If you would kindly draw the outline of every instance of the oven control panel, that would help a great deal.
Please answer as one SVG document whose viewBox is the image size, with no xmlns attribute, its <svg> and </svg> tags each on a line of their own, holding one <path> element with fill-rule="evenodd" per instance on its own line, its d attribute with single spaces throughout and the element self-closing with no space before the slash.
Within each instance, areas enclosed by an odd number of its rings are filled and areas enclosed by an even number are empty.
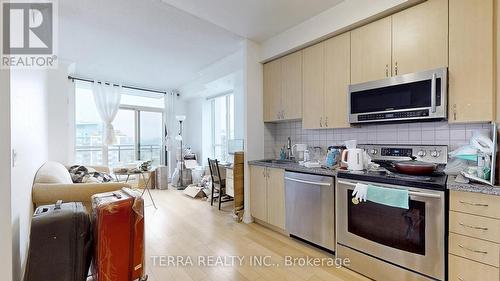
<svg viewBox="0 0 500 281">
<path fill-rule="evenodd" d="M 366 144 L 362 145 L 359 145 L 359 148 L 365 149 L 372 159 L 377 160 L 407 160 L 412 157 L 416 157 L 416 160 L 432 163 L 441 164 L 446 164 L 448 157 L 448 147 L 445 145 L 402 145 L 398 144 L 394 145 L 388 144 L 389 145 L 379 144 Z"/>
</svg>

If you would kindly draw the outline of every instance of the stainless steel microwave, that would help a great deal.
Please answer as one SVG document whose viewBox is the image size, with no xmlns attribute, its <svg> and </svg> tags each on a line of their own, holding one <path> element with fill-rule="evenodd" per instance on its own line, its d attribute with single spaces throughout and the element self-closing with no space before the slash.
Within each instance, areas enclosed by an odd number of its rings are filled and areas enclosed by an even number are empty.
<svg viewBox="0 0 500 281">
<path fill-rule="evenodd" d="M 349 120 L 350 124 L 379 122 L 402 121 L 415 121 L 429 119 L 447 119 L 447 68 L 436 69 L 393 77 L 380 80 L 357 84 L 353 84 L 349 86 L 348 106 L 349 116 Z"/>
</svg>

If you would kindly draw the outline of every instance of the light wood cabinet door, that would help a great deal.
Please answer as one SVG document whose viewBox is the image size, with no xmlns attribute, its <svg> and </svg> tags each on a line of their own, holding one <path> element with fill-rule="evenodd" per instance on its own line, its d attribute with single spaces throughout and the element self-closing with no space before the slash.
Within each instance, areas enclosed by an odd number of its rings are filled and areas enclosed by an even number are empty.
<svg viewBox="0 0 500 281">
<path fill-rule="evenodd" d="M 267 174 L 267 170 L 265 167 L 255 166 L 250 166 L 250 196 L 251 212 L 253 217 L 262 221 L 267 222 Z"/>
<path fill-rule="evenodd" d="M 493 13 L 494 7 L 493 0 L 472 1 L 468 0 L 454 0 L 449 3 L 449 82 L 449 122 L 481 122 L 494 120 L 494 44 Z"/>
<path fill-rule="evenodd" d="M 356 29 L 351 32 L 351 81 L 353 84 L 381 79 L 391 76 L 391 17 L 387 17 Z"/>
<path fill-rule="evenodd" d="M 395 14 L 392 17 L 392 46 L 393 76 L 432 69 L 440 67 L 444 67 L 448 65 L 448 0 L 430 0 Z M 476 5 L 475 1 L 462 0 L 472 2 L 471 5 Z"/>
<path fill-rule="evenodd" d="M 486 265 L 453 255 L 449 255 L 449 276 L 448 280 L 478 280 L 499 281 L 499 270 L 498 268 Z"/>
<path fill-rule="evenodd" d="M 282 75 L 282 100 L 283 119 L 298 119 L 302 118 L 302 51 L 299 51 L 286 56 L 281 59 Z"/>
<path fill-rule="evenodd" d="M 280 119 L 281 113 L 281 107 L 282 85 L 282 75 L 281 60 L 278 59 L 264 64 L 264 90 L 264 121 L 275 121 Z"/>
<path fill-rule="evenodd" d="M 350 127 L 348 120 L 347 106 L 348 100 L 348 87 L 350 83 L 350 33 L 345 33 L 325 41 L 325 95 L 324 110 L 325 120 L 324 125 L 328 128 L 345 128 Z"/>
<path fill-rule="evenodd" d="M 303 129 L 315 129 L 323 127 L 323 115 L 325 71 L 325 61 L 324 63 L 325 55 L 325 43 L 323 42 L 307 48 L 303 50 L 303 110 Z"/>
<path fill-rule="evenodd" d="M 267 180 L 267 197 L 268 223 L 272 225 L 281 229 L 285 229 L 285 201 L 284 178 L 284 170 L 280 169 L 268 168 L 269 176 Z"/>
</svg>

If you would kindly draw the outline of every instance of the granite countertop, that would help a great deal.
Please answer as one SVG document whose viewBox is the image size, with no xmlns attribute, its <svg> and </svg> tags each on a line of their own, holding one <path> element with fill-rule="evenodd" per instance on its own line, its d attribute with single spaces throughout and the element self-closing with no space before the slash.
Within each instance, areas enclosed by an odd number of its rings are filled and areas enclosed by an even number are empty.
<svg viewBox="0 0 500 281">
<path fill-rule="evenodd" d="M 332 177 L 336 176 L 336 171 L 331 169 L 321 168 L 309 168 L 302 166 L 297 163 L 276 163 L 264 162 L 267 160 L 256 160 L 254 161 L 249 161 L 249 165 L 261 166 L 273 168 L 283 169 L 287 171 L 298 172 L 327 176 L 332 176 Z"/>
<path fill-rule="evenodd" d="M 453 176 L 449 176 L 448 179 L 447 183 L 447 187 L 449 190 L 460 191 L 472 192 L 485 194 L 492 195 L 496 195 L 500 196 L 500 187 L 498 186 L 493 186 L 475 183 L 463 183 L 455 182 L 455 177 Z"/>
</svg>

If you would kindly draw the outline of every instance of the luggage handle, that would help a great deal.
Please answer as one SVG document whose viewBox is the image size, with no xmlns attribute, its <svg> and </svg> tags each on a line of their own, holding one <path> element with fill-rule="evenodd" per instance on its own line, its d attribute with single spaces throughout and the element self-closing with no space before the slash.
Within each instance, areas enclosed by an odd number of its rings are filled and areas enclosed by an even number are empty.
<svg viewBox="0 0 500 281">
<path fill-rule="evenodd" d="M 121 199 L 122 197 L 122 195 L 121 194 L 117 192 L 113 192 L 113 197 L 114 195 L 117 199 Z"/>
<path fill-rule="evenodd" d="M 61 206 L 63 202 L 62 200 L 57 200 L 56 204 L 55 202 L 55 206 L 54 210 L 62 209 L 61 208 Z"/>
</svg>

